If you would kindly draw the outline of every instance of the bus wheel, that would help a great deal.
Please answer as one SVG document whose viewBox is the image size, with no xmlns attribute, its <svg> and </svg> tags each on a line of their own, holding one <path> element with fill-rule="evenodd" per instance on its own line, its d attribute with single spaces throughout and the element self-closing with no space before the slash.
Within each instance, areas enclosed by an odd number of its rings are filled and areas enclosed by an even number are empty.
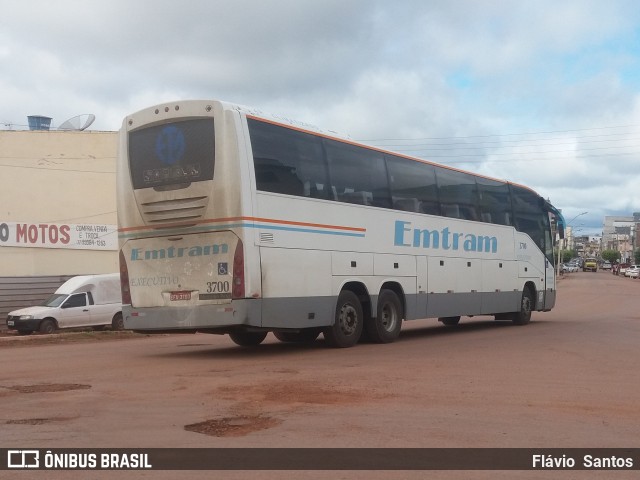
<svg viewBox="0 0 640 480">
<path fill-rule="evenodd" d="M 232 341 L 238 345 L 247 347 L 256 346 L 260 344 L 267 336 L 267 332 L 255 332 L 241 331 L 237 331 L 229 334 Z"/>
<path fill-rule="evenodd" d="M 360 338 L 363 328 L 363 310 L 357 295 L 350 291 L 344 290 L 339 295 L 336 307 L 335 320 L 333 325 L 324 329 L 323 333 L 326 341 L 330 346 L 338 348 L 344 348 L 354 346 Z"/>
<path fill-rule="evenodd" d="M 51 319 L 46 319 L 41 322 L 39 329 L 39 332 L 45 334 L 50 334 L 54 333 L 56 329 L 56 325 L 54 321 Z"/>
<path fill-rule="evenodd" d="M 385 289 L 381 291 L 378 299 L 377 308 L 377 316 L 374 318 L 368 318 L 365 324 L 366 332 L 370 340 L 377 343 L 390 343 L 396 340 L 400 333 L 402 321 L 404 315 L 402 305 L 399 298 L 393 291 Z"/>
<path fill-rule="evenodd" d="M 461 317 L 459 316 L 455 316 L 451 317 L 440 317 L 438 320 L 446 326 L 454 326 L 458 325 Z"/>
<path fill-rule="evenodd" d="M 317 328 L 307 328 L 301 330 L 297 332 L 274 332 L 275 337 L 282 342 L 291 343 L 309 343 L 315 341 L 318 336 L 321 332 L 321 329 Z"/>
<path fill-rule="evenodd" d="M 512 321 L 515 325 L 524 325 L 529 323 L 531 319 L 533 304 L 533 296 L 529 288 L 525 288 L 522 295 L 521 306 L 520 311 L 514 314 Z"/>
</svg>

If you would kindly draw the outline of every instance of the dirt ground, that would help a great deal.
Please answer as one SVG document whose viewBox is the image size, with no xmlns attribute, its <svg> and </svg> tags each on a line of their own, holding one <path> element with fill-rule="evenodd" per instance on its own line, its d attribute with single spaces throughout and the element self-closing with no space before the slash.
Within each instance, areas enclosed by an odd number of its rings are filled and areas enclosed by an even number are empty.
<svg viewBox="0 0 640 480">
<path fill-rule="evenodd" d="M 640 433 L 640 326 L 639 281 L 617 277 L 605 272 L 589 273 L 578 272 L 561 280 L 557 307 L 550 313 L 535 313 L 531 324 L 520 327 L 486 318 L 464 318 L 458 327 L 444 327 L 433 319 L 406 323 L 399 341 L 388 345 L 363 344 L 349 349 L 328 349 L 321 338 L 310 345 L 282 344 L 270 335 L 262 346 L 251 348 L 236 347 L 227 337 L 202 334 L 149 336 L 123 332 L 82 332 L 26 337 L 5 334 L 0 340 L 0 448 L 80 448 L 334 447 L 339 448 L 377 447 L 390 448 L 429 447 L 638 448 Z M 637 478 L 637 472 L 499 472 L 430 471 L 426 472 L 268 472 L 90 472 L 90 478 L 370 478 Z M 12 478 L 89 478 L 84 472 L 17 472 Z"/>
</svg>

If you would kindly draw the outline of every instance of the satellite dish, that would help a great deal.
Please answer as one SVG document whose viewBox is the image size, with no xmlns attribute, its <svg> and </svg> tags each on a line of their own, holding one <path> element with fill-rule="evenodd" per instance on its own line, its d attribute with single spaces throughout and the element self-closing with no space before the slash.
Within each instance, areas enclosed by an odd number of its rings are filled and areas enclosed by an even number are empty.
<svg viewBox="0 0 640 480">
<path fill-rule="evenodd" d="M 89 127 L 95 120 L 95 114 L 82 114 L 73 117 L 67 120 L 61 124 L 58 128 L 58 130 L 82 131 Z"/>
</svg>

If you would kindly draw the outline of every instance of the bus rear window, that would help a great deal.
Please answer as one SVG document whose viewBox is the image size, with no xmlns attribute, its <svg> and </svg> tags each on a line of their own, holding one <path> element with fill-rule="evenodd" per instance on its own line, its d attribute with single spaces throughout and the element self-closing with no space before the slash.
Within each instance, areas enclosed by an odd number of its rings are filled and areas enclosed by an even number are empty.
<svg viewBox="0 0 640 480">
<path fill-rule="evenodd" d="M 131 132 L 129 136 L 129 161 L 132 181 L 134 189 L 146 188 L 188 183 L 209 180 L 213 179 L 215 155 L 214 122 L 212 118 L 180 121 L 159 125 Z"/>
</svg>

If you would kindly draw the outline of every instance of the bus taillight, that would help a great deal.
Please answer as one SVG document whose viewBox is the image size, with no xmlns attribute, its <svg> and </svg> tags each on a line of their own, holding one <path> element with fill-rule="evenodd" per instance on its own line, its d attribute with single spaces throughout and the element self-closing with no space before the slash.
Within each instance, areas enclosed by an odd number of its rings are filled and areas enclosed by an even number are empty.
<svg viewBox="0 0 640 480">
<path fill-rule="evenodd" d="M 131 294 L 130 290 L 129 281 L 128 271 L 124 255 L 121 250 L 119 254 L 120 274 L 120 278 L 122 299 L 122 303 L 126 305 L 131 305 Z"/>
<path fill-rule="evenodd" d="M 242 241 L 238 240 L 234 254 L 233 269 L 233 273 L 232 298 L 244 298 L 245 294 L 244 262 L 243 246 Z"/>
</svg>

